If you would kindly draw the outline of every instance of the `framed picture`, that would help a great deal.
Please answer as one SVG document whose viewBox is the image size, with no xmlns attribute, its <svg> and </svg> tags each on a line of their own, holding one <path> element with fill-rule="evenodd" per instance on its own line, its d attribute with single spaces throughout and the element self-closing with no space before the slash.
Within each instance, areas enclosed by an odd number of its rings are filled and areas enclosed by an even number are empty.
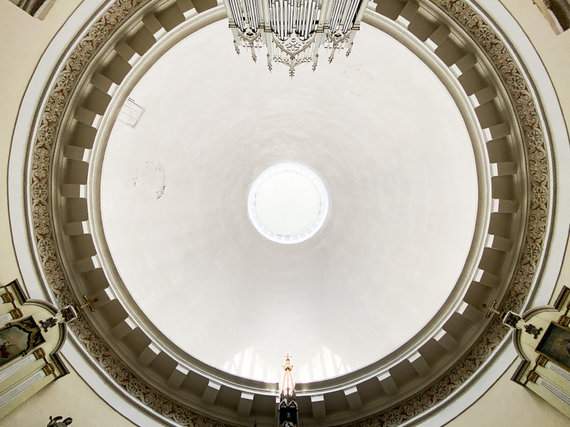
<svg viewBox="0 0 570 427">
<path fill-rule="evenodd" d="M 54 4 L 55 0 L 8 0 L 14 4 L 27 13 L 36 18 L 43 19 Z"/>
<path fill-rule="evenodd" d="M 570 28 L 570 0 L 533 0 L 534 4 L 537 6 L 552 28 L 557 34 L 559 34 Z"/>
<path fill-rule="evenodd" d="M 9 323 L 6 327 L 0 329 L 0 367 L 21 355 L 29 353 L 31 350 L 45 342 L 40 329 L 32 317 L 29 317 L 18 321 Z"/>
<path fill-rule="evenodd" d="M 543 337 L 536 348 L 536 352 L 546 357 L 550 361 L 560 366 L 570 372 L 570 328 L 561 325 L 557 323 L 551 322 Z"/>
</svg>

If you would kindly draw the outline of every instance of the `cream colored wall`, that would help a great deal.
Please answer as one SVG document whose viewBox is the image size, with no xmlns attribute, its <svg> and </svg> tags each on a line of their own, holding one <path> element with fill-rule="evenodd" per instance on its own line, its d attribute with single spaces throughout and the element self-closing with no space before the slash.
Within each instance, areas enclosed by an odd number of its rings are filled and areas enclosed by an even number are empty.
<svg viewBox="0 0 570 427">
<path fill-rule="evenodd" d="M 522 427 L 547 426 L 551 427 L 568 426 L 569 420 L 563 414 L 554 409 L 545 401 L 527 389 L 510 380 L 520 362 L 516 361 L 498 381 L 477 402 L 448 424 L 448 427 L 474 427 L 498 425 L 504 425 Z M 554 292 L 551 301 L 555 300 L 563 286 L 570 286 L 570 244 L 567 244 L 565 262 L 562 269 Z M 566 92 L 567 98 L 570 93 Z"/>
<path fill-rule="evenodd" d="M 507 371 L 476 403 L 449 424 L 450 427 L 460 427 L 502 425 L 522 427 L 541 426 L 568 426 L 568 419 L 535 394 L 510 380 L 518 364 L 516 361 Z M 570 67 L 570 30 L 556 36 L 536 6 L 532 5 L 532 0 L 501 0 L 502 4 L 506 7 L 521 26 L 538 52 L 549 74 L 557 93 L 566 121 L 566 126 L 570 130 L 570 80 L 568 71 Z M 553 301 L 564 285 L 570 286 L 570 245 L 567 245 L 565 261 L 554 292 L 551 299 Z"/>
<path fill-rule="evenodd" d="M 546 426 L 551 427 L 568 426 L 568 419 L 535 394 L 510 380 L 517 365 L 513 365 L 507 371 L 476 403 L 446 426 L 451 427 L 511 426 L 524 427 Z"/>
<path fill-rule="evenodd" d="M 0 50 L 1 54 L 0 69 L 0 80 L 2 84 L 2 93 L 0 123 L 0 233 L 2 237 L 0 243 L 0 283 L 5 284 L 20 276 L 12 244 L 7 207 L 7 168 L 11 138 L 20 103 L 33 72 L 41 55 L 57 31 L 80 2 L 80 0 L 63 0 L 55 3 L 52 9 L 44 20 L 35 19 L 11 3 L 6 1 L 0 2 Z"/>
<path fill-rule="evenodd" d="M 7 192 L 7 167 L 11 138 L 20 103 L 33 72 L 42 53 L 57 31 L 81 1 L 77 0 L 58 0 L 43 22 L 33 18 L 9 2 L 0 0 L 0 80 L 2 84 L 2 97 L 0 103 L 0 237 L 0 284 L 6 284 L 20 276 L 12 244 L 8 215 Z M 50 416 L 61 415 L 65 417 L 70 416 L 74 419 L 73 425 L 88 426 L 133 426 L 97 396 L 77 374 L 71 370 L 70 374 L 49 385 L 0 421 L 0 425 L 23 426 L 46 426 Z"/>
<path fill-rule="evenodd" d="M 101 399 L 100 400 L 76 372 L 70 369 L 70 373 L 42 389 L 35 395 L 5 417 L 0 420 L 0 425 L 9 426 L 47 426 L 50 416 L 60 416 L 73 418 L 72 426 L 87 427 L 99 427 L 103 426 L 124 427 L 135 426 L 116 412 Z M 70 363 L 65 363 L 68 368 Z"/>
<path fill-rule="evenodd" d="M 41 54 L 60 26 L 80 2 L 80 0 L 58 0 L 43 22 L 32 18 L 7 1 L 0 2 L 0 50 L 2 57 L 0 64 L 0 79 L 3 91 L 2 96 L 0 122 L 0 233 L 0 283 L 4 284 L 20 276 L 10 236 L 7 202 L 7 165 L 13 127 L 26 86 Z M 46 425 L 50 415 L 72 416 L 75 424 L 85 426 L 111 425 L 115 426 L 132 425 L 99 399 L 74 371 L 40 392 L 1 421 L 2 425 Z M 568 424 L 568 420 L 543 401 L 525 389 L 510 381 L 514 369 L 513 365 L 479 401 L 449 424 L 454 427 L 477 425 L 560 426 Z M 501 0 L 525 30 L 540 54 L 557 90 L 565 116 L 570 118 L 570 80 L 567 73 L 570 68 L 570 31 L 556 36 L 531 0 Z M 570 284 L 570 261 L 567 257 L 557 288 Z"/>
<path fill-rule="evenodd" d="M 563 414 L 554 409 L 545 401 L 527 389 L 510 380 L 519 363 L 517 360 L 498 381 L 473 405 L 447 425 L 451 427 L 462 427 L 500 425 L 515 425 L 519 427 L 533 427 L 538 425 L 552 427 L 568 425 L 569 421 Z M 570 286 L 570 243 L 566 249 L 565 262 L 561 270 L 551 302 L 555 300 L 563 286 Z M 568 98 L 570 94 L 567 90 L 566 97 Z"/>
<path fill-rule="evenodd" d="M 532 0 L 501 0 L 501 2 L 509 11 L 521 26 L 539 54 L 549 74 L 558 95 L 566 121 L 567 128 L 570 129 L 569 119 L 570 117 L 570 78 L 568 78 L 570 66 L 570 30 L 556 36 L 550 26 L 537 7 L 533 5 Z"/>
</svg>

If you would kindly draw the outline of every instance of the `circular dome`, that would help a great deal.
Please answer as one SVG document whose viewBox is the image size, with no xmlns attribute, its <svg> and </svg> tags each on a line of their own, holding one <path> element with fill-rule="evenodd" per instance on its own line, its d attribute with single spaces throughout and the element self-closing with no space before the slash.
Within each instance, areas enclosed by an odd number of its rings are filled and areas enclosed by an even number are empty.
<svg viewBox="0 0 570 427">
<path fill-rule="evenodd" d="M 331 67 L 320 67 L 317 80 L 299 72 L 293 82 L 275 73 L 257 73 L 246 57 L 246 72 L 224 69 L 235 57 L 225 37 L 213 35 L 219 46 L 200 45 L 193 49 L 213 62 L 188 61 L 180 67 L 160 67 L 156 84 L 145 84 L 144 70 L 185 35 L 224 16 L 222 7 L 179 14 L 180 2 L 147 4 L 143 12 L 135 5 L 105 9 L 72 49 L 45 95 L 30 147 L 27 170 L 29 233 L 14 234 L 25 251 L 31 241 L 44 284 L 61 306 L 74 302 L 81 293 L 100 298 L 96 310 L 70 324 L 75 351 L 86 351 L 117 390 L 169 422 L 191 424 L 203 415 L 247 425 L 253 417 L 272 423 L 277 389 L 274 372 L 251 372 L 264 363 L 256 348 L 275 349 L 279 359 L 266 358 L 266 365 L 278 367 L 286 350 L 295 356 L 300 406 L 307 409 L 306 425 L 350 423 L 369 414 L 373 422 L 408 422 L 433 412 L 458 396 L 497 353 L 506 331 L 480 316 L 480 304 L 497 297 L 499 308 L 517 311 L 524 306 L 538 276 L 550 222 L 549 156 L 525 156 L 526 148 L 549 154 L 548 137 L 529 82 L 500 33 L 468 5 L 459 16 L 450 4 L 437 9 L 429 2 L 419 2 L 419 14 L 398 20 L 394 9 L 367 10 L 365 21 L 390 34 L 425 61 L 447 87 L 427 84 L 420 67 L 411 66 L 404 53 L 378 42 L 363 48 L 367 57 L 381 59 L 380 70 L 356 63 L 338 80 L 331 79 Z M 268 165 L 290 158 L 315 167 L 326 182 L 333 212 L 318 237 L 297 245 L 277 245 L 262 237 L 249 222 L 244 196 L 252 182 Z M 143 107 L 143 120 L 134 127 L 111 124 L 129 93 Z M 473 221 L 454 227 L 473 211 L 462 197 L 479 192 L 478 212 L 472 249 L 466 249 L 473 235 Z M 428 115 L 450 102 L 451 93 L 466 121 L 456 121 L 457 111 Z M 337 339 L 369 345 L 357 354 L 349 348 L 330 350 Z M 427 15 L 442 23 L 432 37 L 414 31 L 432 31 L 424 23 Z M 260 89 L 235 99 L 227 89 L 241 86 Z M 476 180 L 471 166 L 475 152 L 478 183 L 471 192 L 468 182 Z M 205 83 L 215 70 L 225 70 L 211 85 Z M 358 46 L 366 46 L 365 25 L 358 36 Z M 412 103 L 400 86 L 401 82 L 415 93 Z M 323 338 L 330 352 L 313 352 Z M 461 249 L 447 238 L 457 231 Z M 243 400 L 256 401 L 245 416 Z M 352 411 L 356 400 L 366 403 L 362 411 Z M 263 102 L 260 115 L 246 113 Z M 311 123 L 330 124 L 309 132 Z M 210 53 L 226 51 L 223 62 Z M 298 360 L 317 361 L 309 366 L 299 366 Z M 418 392 L 433 399 L 417 401 Z M 171 50 L 180 54 L 184 41 Z M 463 138 L 466 124 L 472 139 Z M 118 37 L 100 37 L 110 31 Z"/>
<path fill-rule="evenodd" d="M 316 173 L 304 165 L 289 162 L 276 164 L 267 169 L 255 179 L 249 191 L 248 198 L 248 214 L 252 223 L 261 234 L 268 239 L 278 243 L 289 244 L 300 243 L 314 236 L 319 230 L 327 217 L 329 205 L 328 196 L 324 183 Z"/>
<path fill-rule="evenodd" d="M 93 210 L 101 222 L 108 253 L 103 263 L 120 288 L 136 302 L 131 309 L 161 336 L 200 361 L 240 377 L 265 381 L 278 379 L 283 356 L 289 352 L 296 362 L 295 379 L 300 382 L 325 380 L 358 370 L 403 348 L 424 328 L 433 328 L 438 314 L 460 281 L 473 240 L 478 203 L 478 180 L 472 142 L 463 117 L 449 91 L 428 66 L 396 40 L 363 24 L 358 46 L 351 56 L 313 73 L 298 73 L 293 80 L 254 65 L 248 57 L 238 57 L 224 38 L 225 22 L 217 22 L 176 43 L 143 74 L 127 96 L 144 110 L 134 127 L 119 119 L 112 125 L 104 152 L 97 156 L 93 170 L 100 171 L 100 206 Z M 289 211 L 267 209 L 285 201 L 310 205 L 308 217 Z M 148 167 L 160 171 L 146 192 L 132 180 Z M 307 237 L 323 223 L 328 205 L 330 209 L 326 224 L 316 236 L 297 244 L 274 244 Z M 394 59 L 390 63 L 366 53 L 379 47 Z M 292 177 L 305 193 L 283 193 Z M 208 323 L 208 334 L 199 328 L 180 328 L 180 324 L 199 324 Z M 282 340 L 281 329 L 297 331 L 290 340 Z M 253 210 L 252 195 L 264 204 Z M 144 197 L 162 190 L 160 198 Z M 178 79 L 179 70 L 185 70 L 185 80 Z M 222 80 L 223 88 L 212 90 Z M 326 193 L 318 177 L 327 184 Z M 353 338 L 363 343 L 354 347 Z M 281 218 L 294 224 L 278 223 Z"/>
</svg>

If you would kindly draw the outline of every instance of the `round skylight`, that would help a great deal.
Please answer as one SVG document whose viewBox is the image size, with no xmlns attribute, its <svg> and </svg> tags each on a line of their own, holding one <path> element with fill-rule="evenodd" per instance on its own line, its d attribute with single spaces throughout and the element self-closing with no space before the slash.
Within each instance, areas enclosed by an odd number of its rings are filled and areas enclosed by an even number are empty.
<svg viewBox="0 0 570 427">
<path fill-rule="evenodd" d="M 250 188 L 248 198 L 248 214 L 253 225 L 264 237 L 275 242 L 286 244 L 298 243 L 306 240 L 313 236 L 322 226 L 327 216 L 329 203 L 327 191 L 320 177 L 311 169 L 301 164 L 289 162 L 276 164 L 267 169 L 256 178 Z"/>
</svg>

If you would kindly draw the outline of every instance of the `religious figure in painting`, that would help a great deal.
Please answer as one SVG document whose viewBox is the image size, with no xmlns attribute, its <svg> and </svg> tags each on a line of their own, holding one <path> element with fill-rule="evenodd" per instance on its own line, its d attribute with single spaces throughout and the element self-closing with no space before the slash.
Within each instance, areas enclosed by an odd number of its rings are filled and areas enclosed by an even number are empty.
<svg viewBox="0 0 570 427">
<path fill-rule="evenodd" d="M 32 317 L 29 317 L 18 321 L 10 323 L 5 327 L 0 330 L 0 366 L 9 362 L 22 354 L 26 354 L 34 348 L 45 342 L 40 329 Z"/>
</svg>

